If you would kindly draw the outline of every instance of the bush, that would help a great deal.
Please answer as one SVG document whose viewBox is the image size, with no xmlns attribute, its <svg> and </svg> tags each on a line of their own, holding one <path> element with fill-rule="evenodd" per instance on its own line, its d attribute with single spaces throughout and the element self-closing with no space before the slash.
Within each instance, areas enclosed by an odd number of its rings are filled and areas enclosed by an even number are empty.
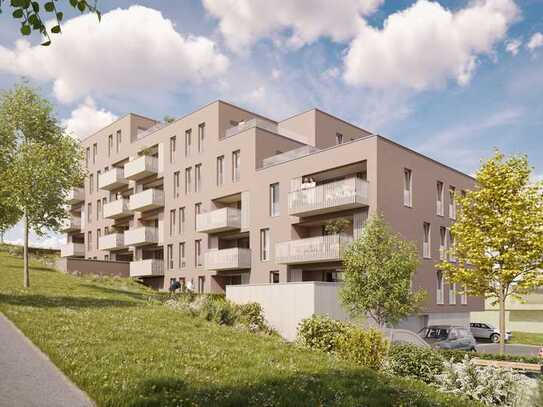
<svg viewBox="0 0 543 407">
<path fill-rule="evenodd" d="M 212 321 L 222 325 L 233 325 L 236 319 L 236 310 L 232 303 L 226 300 L 222 297 L 210 295 L 204 295 L 199 314 L 208 321 Z"/>
<path fill-rule="evenodd" d="M 266 323 L 264 318 L 262 306 L 258 303 L 249 303 L 245 304 L 237 305 L 236 308 L 237 320 L 238 324 L 246 328 L 252 332 L 261 331 L 266 331 L 270 330 Z"/>
<path fill-rule="evenodd" d="M 541 363 L 541 358 L 534 356 L 527 356 L 504 354 L 503 355 L 497 354 L 483 353 L 473 352 L 469 352 L 458 350 L 439 350 L 439 351 L 447 361 L 462 362 L 466 356 L 470 359 L 476 357 L 481 359 L 490 360 L 508 361 L 512 362 L 533 363 Z"/>
<path fill-rule="evenodd" d="M 444 368 L 444 357 L 438 352 L 432 349 L 405 343 L 392 345 L 388 355 L 387 368 L 392 374 L 405 377 L 409 377 L 418 379 L 428 383 L 434 382 L 436 375 L 441 374 Z"/>
<path fill-rule="evenodd" d="M 377 370 L 382 369 L 390 345 L 381 332 L 375 329 L 364 329 L 354 326 L 349 326 L 348 329 L 337 338 L 337 352 L 340 357 L 360 365 Z"/>
<path fill-rule="evenodd" d="M 348 325 L 344 322 L 331 319 L 327 316 L 321 315 L 313 315 L 312 317 L 302 320 L 298 326 L 297 339 L 299 344 L 306 347 L 327 352 L 334 352 L 336 348 L 338 337 L 345 333 L 346 333 Z"/>
</svg>

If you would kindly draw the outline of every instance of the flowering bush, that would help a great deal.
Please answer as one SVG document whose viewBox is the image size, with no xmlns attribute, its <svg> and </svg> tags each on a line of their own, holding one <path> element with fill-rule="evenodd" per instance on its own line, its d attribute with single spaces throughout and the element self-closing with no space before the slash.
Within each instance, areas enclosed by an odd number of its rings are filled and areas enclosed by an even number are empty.
<svg viewBox="0 0 543 407">
<path fill-rule="evenodd" d="M 427 383 L 433 383 L 437 375 L 443 372 L 445 360 L 438 351 L 432 349 L 405 343 L 392 345 L 388 355 L 387 366 L 387 371 L 395 375 L 419 379 Z"/>
</svg>

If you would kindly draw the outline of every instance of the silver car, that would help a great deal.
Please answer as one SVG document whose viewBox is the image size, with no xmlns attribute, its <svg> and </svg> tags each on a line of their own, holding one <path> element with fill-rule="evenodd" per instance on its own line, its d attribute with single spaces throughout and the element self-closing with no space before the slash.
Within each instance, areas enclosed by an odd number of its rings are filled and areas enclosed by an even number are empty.
<svg viewBox="0 0 543 407">
<path fill-rule="evenodd" d="M 470 328 L 471 332 L 476 339 L 484 339 L 489 340 L 494 343 L 498 343 L 500 340 L 500 331 L 496 328 L 490 324 L 484 323 L 478 323 L 474 322 L 470 324 Z M 511 339 L 512 335 L 511 331 L 506 331 L 505 338 L 505 342 Z"/>
<path fill-rule="evenodd" d="M 439 349 L 476 351 L 476 342 L 470 331 L 466 327 L 445 325 L 435 325 L 426 327 L 419 331 L 419 336 L 432 347 Z"/>
</svg>

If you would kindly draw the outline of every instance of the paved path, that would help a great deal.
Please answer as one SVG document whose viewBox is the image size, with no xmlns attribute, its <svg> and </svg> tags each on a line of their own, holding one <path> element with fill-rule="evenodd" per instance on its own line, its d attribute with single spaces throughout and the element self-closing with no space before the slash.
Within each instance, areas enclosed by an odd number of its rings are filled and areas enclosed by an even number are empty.
<svg viewBox="0 0 543 407">
<path fill-rule="evenodd" d="M 0 407 L 90 407 L 95 405 L 87 396 L 63 375 L 59 369 L 4 316 L 0 312 Z"/>
<path fill-rule="evenodd" d="M 505 344 L 505 352 L 509 354 L 515 355 L 526 356 L 537 356 L 540 348 L 539 346 L 528 345 L 516 344 Z M 499 344 L 485 344 L 479 343 L 476 347 L 478 352 L 487 353 L 499 353 Z"/>
</svg>

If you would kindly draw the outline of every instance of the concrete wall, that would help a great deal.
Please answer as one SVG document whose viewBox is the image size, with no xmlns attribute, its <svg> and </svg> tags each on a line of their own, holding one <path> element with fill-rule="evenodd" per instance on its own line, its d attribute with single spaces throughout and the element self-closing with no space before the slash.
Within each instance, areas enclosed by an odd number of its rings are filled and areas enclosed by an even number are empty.
<svg viewBox="0 0 543 407">
<path fill-rule="evenodd" d="M 62 258 L 57 262 L 56 267 L 58 270 L 72 274 L 83 275 L 93 275 L 110 276 L 129 277 L 129 262 L 117 262 L 97 260 L 93 260 L 74 258 Z"/>
<path fill-rule="evenodd" d="M 267 322 L 284 337 L 288 340 L 296 339 L 297 327 L 300 321 L 315 314 L 326 314 L 335 319 L 345 320 L 349 317 L 341 308 L 338 301 L 337 294 L 340 285 L 336 283 L 314 282 L 293 282 L 289 283 L 267 284 L 257 284 L 226 286 L 226 297 L 234 302 L 241 304 L 251 302 L 257 302 L 262 305 Z"/>
</svg>

